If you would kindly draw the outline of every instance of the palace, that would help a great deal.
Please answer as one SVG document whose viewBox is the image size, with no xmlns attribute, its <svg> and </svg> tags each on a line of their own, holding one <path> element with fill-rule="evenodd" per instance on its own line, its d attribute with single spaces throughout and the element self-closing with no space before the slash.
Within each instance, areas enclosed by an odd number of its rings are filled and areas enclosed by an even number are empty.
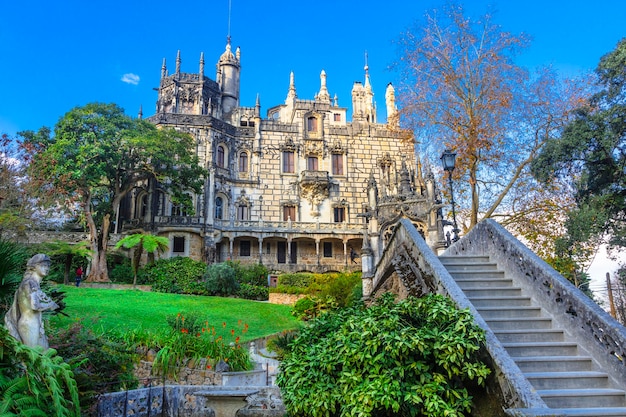
<svg viewBox="0 0 626 417">
<path fill-rule="evenodd" d="M 297 98 L 295 76 L 291 73 L 284 103 L 268 109 L 263 118 L 258 96 L 254 107 L 240 107 L 241 49 L 232 51 L 229 38 L 224 52 L 218 59 L 215 81 L 206 76 L 204 57 L 201 53 L 198 73 L 181 72 L 180 50 L 177 56 L 175 71 L 170 74 L 163 60 L 155 115 L 146 119 L 160 127 L 170 127 L 190 133 L 196 140 L 196 152 L 209 174 L 202 194 L 190 196 L 195 210 L 191 213 L 173 202 L 157 183 L 151 182 L 138 187 L 125 202 L 120 214 L 125 230 L 141 228 L 170 239 L 169 256 L 186 256 L 212 263 L 229 259 L 249 263 L 262 263 L 271 270 L 320 272 L 361 269 L 360 253 L 367 250 L 377 258 L 400 218 L 410 218 L 434 250 L 444 245 L 441 211 L 433 175 L 428 168 L 422 172 L 411 132 L 399 128 L 393 88 L 390 83 L 385 91 L 387 122 L 378 124 L 371 82 L 366 65 L 364 81 L 353 84 L 351 121 L 346 107 L 338 107 L 336 96 L 332 99 L 326 85 L 326 73 L 321 71 L 319 92 L 310 100 Z"/>
</svg>

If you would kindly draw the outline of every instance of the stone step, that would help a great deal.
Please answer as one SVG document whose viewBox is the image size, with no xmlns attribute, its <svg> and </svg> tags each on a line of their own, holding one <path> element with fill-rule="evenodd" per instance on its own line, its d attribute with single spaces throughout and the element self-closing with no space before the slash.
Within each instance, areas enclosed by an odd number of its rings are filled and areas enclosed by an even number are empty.
<svg viewBox="0 0 626 417">
<path fill-rule="evenodd" d="M 440 256 L 439 259 L 441 263 L 447 266 L 450 265 L 472 263 L 490 263 L 490 260 L 489 256 L 477 255 L 471 255 L 469 256 Z"/>
<path fill-rule="evenodd" d="M 515 343 L 528 342 L 562 342 L 565 340 L 563 331 L 555 329 L 536 329 L 531 331 L 523 330 L 511 330 L 508 329 L 504 330 L 495 330 L 494 332 L 496 336 L 501 343 L 511 342 Z"/>
<path fill-rule="evenodd" d="M 584 408 L 568 409 L 554 408 L 549 410 L 554 414 L 551 415 L 556 415 L 566 417 L 626 417 L 626 407 L 606 407 L 604 408 Z"/>
<path fill-rule="evenodd" d="M 545 343 L 539 342 L 531 342 L 527 343 L 503 343 L 502 345 L 511 357 L 546 356 L 553 356 L 557 355 L 564 356 L 576 356 L 578 353 L 578 346 L 576 343 L 566 342 L 549 342 Z"/>
<path fill-rule="evenodd" d="M 548 356 L 534 357 L 530 356 L 520 357 L 512 357 L 522 372 L 526 373 L 535 372 L 577 372 L 592 371 L 594 368 L 591 357 L 587 356 L 566 356 L 558 355 L 556 356 Z"/>
<path fill-rule="evenodd" d="M 480 297 L 473 297 L 470 299 L 473 305 L 477 308 L 481 307 L 498 306 L 528 306 L 532 305 L 530 297 L 522 296 L 482 296 Z"/>
<path fill-rule="evenodd" d="M 602 388 L 609 388 L 609 382 L 608 375 L 603 372 L 595 372 L 589 371 L 587 372 L 533 372 L 525 373 L 526 377 L 536 390 L 572 389 L 576 389 L 591 388 L 595 389 Z"/>
<path fill-rule="evenodd" d="M 476 297 L 482 298 L 487 296 L 494 297 L 518 297 L 522 296 L 522 289 L 518 287 L 490 287 L 488 288 L 470 288 L 462 290 L 464 293 L 470 300 Z"/>
<path fill-rule="evenodd" d="M 548 317 L 539 317 L 537 318 L 484 318 L 484 319 L 493 331 L 500 330 L 523 330 L 546 329 L 552 329 L 552 320 Z"/>
<path fill-rule="evenodd" d="M 584 389 L 541 390 L 536 391 L 550 408 L 590 408 L 613 407 L 622 407 L 626 406 L 626 399 L 625 392 L 621 390 L 611 389 L 591 389 L 588 388 Z"/>
<path fill-rule="evenodd" d="M 499 307 L 481 307 L 477 309 L 482 317 L 486 320 L 492 318 L 538 318 L 542 317 L 542 310 L 540 307 L 530 306 L 519 306 L 503 307 L 497 306 Z"/>
<path fill-rule="evenodd" d="M 454 277 L 455 281 L 461 289 L 483 288 L 504 287 L 513 287 L 513 280 L 509 279 L 473 277 L 469 278 L 460 278 Z"/>
<path fill-rule="evenodd" d="M 446 268 L 451 274 L 459 272 L 487 271 L 497 271 L 498 267 L 496 263 L 456 263 L 454 264 L 445 264 Z"/>
<path fill-rule="evenodd" d="M 464 279 L 485 279 L 489 278 L 494 279 L 505 279 L 505 275 L 504 271 L 492 270 L 483 270 L 461 271 L 453 271 L 447 270 L 450 274 L 455 280 Z"/>
</svg>

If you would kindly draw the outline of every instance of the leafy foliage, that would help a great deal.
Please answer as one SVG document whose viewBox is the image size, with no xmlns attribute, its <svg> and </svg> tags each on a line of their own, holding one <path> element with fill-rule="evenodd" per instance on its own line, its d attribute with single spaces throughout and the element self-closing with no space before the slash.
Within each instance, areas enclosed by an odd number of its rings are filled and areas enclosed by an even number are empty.
<svg viewBox="0 0 626 417">
<path fill-rule="evenodd" d="M 9 335 L 8 330 L 0 325 L 0 414 L 4 415 L 37 416 L 78 417 L 80 413 L 78 390 L 71 367 L 58 355 L 54 349 L 49 349 L 44 352 L 39 348 L 32 348 L 22 344 Z"/>
<path fill-rule="evenodd" d="M 16 290 L 21 281 L 23 272 L 28 258 L 28 253 L 26 249 L 17 243 L 7 240 L 0 239 L 0 317 L 3 317 L 10 307 Z"/>
<path fill-rule="evenodd" d="M 261 264 L 243 265 L 238 261 L 228 261 L 224 262 L 232 267 L 235 271 L 237 282 L 241 284 L 248 284 L 256 286 L 267 286 L 267 279 L 268 271 L 267 267 Z"/>
<path fill-rule="evenodd" d="M 200 193 L 205 173 L 193 151 L 193 140 L 190 135 L 170 129 L 158 129 L 147 121 L 129 118 L 116 104 L 91 103 L 81 107 L 76 107 L 60 118 L 51 137 L 49 129 L 43 128 L 36 132 L 28 131 L 19 133 L 24 138 L 23 145 L 30 161 L 29 175 L 41 194 L 68 207 L 78 206 L 89 231 L 90 243 L 93 253 L 89 280 L 108 281 L 106 251 L 111 225 L 122 200 L 138 183 L 152 179 L 171 190 L 174 199 L 189 206 L 189 198 L 184 196 L 187 189 Z"/>
<path fill-rule="evenodd" d="M 50 344 L 74 369 L 74 375 L 79 394 L 81 408 L 85 414 L 95 415 L 95 408 L 98 394 L 136 388 L 138 382 L 134 376 L 133 372 L 136 355 L 129 346 L 116 341 L 105 333 L 97 335 L 77 321 L 71 326 L 49 334 Z"/>
<path fill-rule="evenodd" d="M 235 294 L 239 288 L 239 284 L 237 283 L 235 271 L 231 266 L 225 263 L 216 263 L 208 266 L 204 275 L 204 279 L 206 284 L 206 289 L 208 293 L 212 295 L 229 296 Z"/>
<path fill-rule="evenodd" d="M 154 253 L 157 252 L 161 253 L 168 249 L 169 240 L 165 237 L 161 236 L 155 236 L 149 233 L 134 233 L 123 238 L 115 245 L 115 249 L 123 248 L 128 249 L 134 249 L 132 260 L 133 282 L 133 286 L 136 286 L 141 257 L 144 251 L 146 252 L 151 260 L 150 263 L 154 263 Z"/>
<path fill-rule="evenodd" d="M 576 256 L 585 250 L 584 243 L 590 241 L 598 241 L 608 236 L 608 243 L 614 248 L 626 247 L 626 182 L 623 168 L 626 161 L 626 37 L 618 43 L 615 50 L 602 57 L 596 70 L 598 91 L 588 102 L 578 108 L 574 119 L 559 137 L 551 140 L 532 165 L 534 175 L 543 182 L 551 183 L 555 177 L 562 180 L 570 181 L 576 192 L 576 207 L 568 212 L 566 244 L 569 252 L 573 253 L 573 261 L 577 262 Z"/>
<path fill-rule="evenodd" d="M 245 335 L 249 329 L 247 324 L 238 324 L 239 329 L 231 328 L 229 340 L 217 335 L 215 324 L 209 322 L 208 319 L 202 320 L 200 313 L 179 313 L 174 317 L 168 317 L 168 322 L 171 327 L 170 331 L 147 338 L 144 342 L 147 349 L 157 347 L 158 351 L 154 359 L 153 370 L 157 375 L 163 375 L 169 377 L 176 377 L 178 370 L 185 366 L 201 366 L 205 369 L 214 369 L 216 364 L 222 361 L 228 364 L 231 370 L 236 371 L 250 370 L 252 365 L 247 350 L 240 345 L 241 336 Z M 227 322 L 222 322 L 221 326 L 226 328 Z"/>
<path fill-rule="evenodd" d="M 172 293 L 206 295 L 207 291 L 204 283 L 202 279 L 206 269 L 206 264 L 186 257 L 175 257 L 168 259 L 161 259 L 157 261 L 152 265 L 147 267 L 145 271 L 146 281 L 152 284 L 152 291 Z"/>
<path fill-rule="evenodd" d="M 469 17 L 461 6 L 449 3 L 441 10 L 435 10 L 404 35 L 401 41 L 402 54 L 398 68 L 402 71 L 402 82 L 398 90 L 398 98 L 402 105 L 403 121 L 411 124 L 426 153 L 433 159 L 438 159 L 444 149 L 450 149 L 458 153 L 456 168 L 451 174 L 454 180 L 456 199 L 460 206 L 460 226 L 467 232 L 482 218 L 498 217 L 508 219 L 523 229 L 525 211 L 540 217 L 546 199 L 554 195 L 549 189 L 545 197 L 543 187 L 530 175 L 529 165 L 548 139 L 558 134 L 570 116 L 570 111 L 578 105 L 581 91 L 577 86 L 562 82 L 551 69 L 541 69 L 531 76 L 527 70 L 514 64 L 515 56 L 530 43 L 525 36 L 511 34 L 495 24 L 490 13 L 476 18 Z M 533 204 L 539 194 L 538 205 Z"/>
<path fill-rule="evenodd" d="M 430 295 L 419 299 L 411 298 L 395 303 L 392 295 L 387 294 L 370 308 L 354 307 L 322 315 L 302 330 L 300 334 L 289 346 L 290 350 L 283 360 L 277 381 L 290 416 L 390 416 L 395 415 L 462 416 L 470 411 L 472 402 L 466 387 L 471 384 L 483 384 L 490 371 L 477 357 L 485 336 L 475 324 L 469 310 L 457 310 L 449 299 L 439 295 Z"/>
<path fill-rule="evenodd" d="M 266 286 L 254 285 L 242 283 L 236 293 L 236 296 L 240 298 L 252 300 L 265 301 L 269 299 L 269 288 Z"/>
</svg>

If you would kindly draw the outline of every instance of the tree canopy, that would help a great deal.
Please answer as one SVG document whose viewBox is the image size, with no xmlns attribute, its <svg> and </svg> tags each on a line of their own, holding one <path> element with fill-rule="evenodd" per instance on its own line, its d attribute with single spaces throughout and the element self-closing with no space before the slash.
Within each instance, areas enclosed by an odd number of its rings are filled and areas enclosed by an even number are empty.
<svg viewBox="0 0 626 417">
<path fill-rule="evenodd" d="M 567 229 L 567 246 L 573 252 L 579 245 L 594 239 L 599 240 L 605 239 L 613 249 L 626 247 L 626 179 L 625 175 L 626 157 L 626 37 L 619 42 L 614 50 L 602 57 L 595 72 L 597 77 L 597 92 L 585 103 L 576 110 L 574 120 L 569 123 L 560 136 L 552 138 L 532 164 L 532 172 L 541 182 L 550 183 L 559 180 L 570 182 L 575 191 L 575 208 L 568 212 Z"/>
<path fill-rule="evenodd" d="M 529 171 L 529 164 L 549 139 L 559 134 L 584 92 L 584 84 L 569 83 L 562 80 L 548 67 L 532 73 L 515 64 L 516 55 L 530 43 L 525 35 L 514 35 L 501 29 L 488 13 L 477 20 L 467 17 L 462 7 L 450 5 L 427 15 L 419 25 L 405 33 L 401 41 L 402 53 L 399 67 L 402 72 L 402 82 L 397 92 L 402 107 L 404 121 L 414 128 L 421 148 L 428 155 L 437 159 L 446 148 L 457 152 L 457 164 L 453 176 L 460 209 L 462 228 L 467 231 L 483 218 L 496 218 L 509 227 L 517 227 L 520 234 L 538 235 L 537 231 L 529 228 L 529 223 L 538 226 L 549 224 L 545 217 L 557 215 L 563 190 L 558 183 L 548 188 L 536 182 Z"/>
<path fill-rule="evenodd" d="M 157 180 L 162 188 L 170 190 L 175 200 L 190 205 L 184 191 L 200 192 L 205 172 L 194 152 L 194 141 L 190 135 L 170 129 L 158 129 L 149 122 L 128 117 L 119 106 L 112 104 L 91 103 L 71 110 L 60 118 L 54 129 L 54 135 L 45 127 L 36 132 L 28 131 L 19 133 L 24 139 L 23 145 L 29 154 L 29 175 L 43 195 L 63 202 L 66 208 L 77 210 L 88 227 L 93 255 L 88 280 L 107 281 L 106 252 L 110 232 L 122 200 L 133 188 L 142 182 L 152 179 Z"/>
</svg>

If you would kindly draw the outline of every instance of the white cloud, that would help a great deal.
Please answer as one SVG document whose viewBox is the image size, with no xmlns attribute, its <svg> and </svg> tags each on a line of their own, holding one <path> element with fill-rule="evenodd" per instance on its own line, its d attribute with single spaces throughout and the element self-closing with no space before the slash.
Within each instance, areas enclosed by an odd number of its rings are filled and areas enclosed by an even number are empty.
<svg viewBox="0 0 626 417">
<path fill-rule="evenodd" d="M 127 73 L 122 76 L 121 81 L 125 83 L 136 85 L 138 85 L 141 78 L 137 75 L 132 73 Z"/>
</svg>

